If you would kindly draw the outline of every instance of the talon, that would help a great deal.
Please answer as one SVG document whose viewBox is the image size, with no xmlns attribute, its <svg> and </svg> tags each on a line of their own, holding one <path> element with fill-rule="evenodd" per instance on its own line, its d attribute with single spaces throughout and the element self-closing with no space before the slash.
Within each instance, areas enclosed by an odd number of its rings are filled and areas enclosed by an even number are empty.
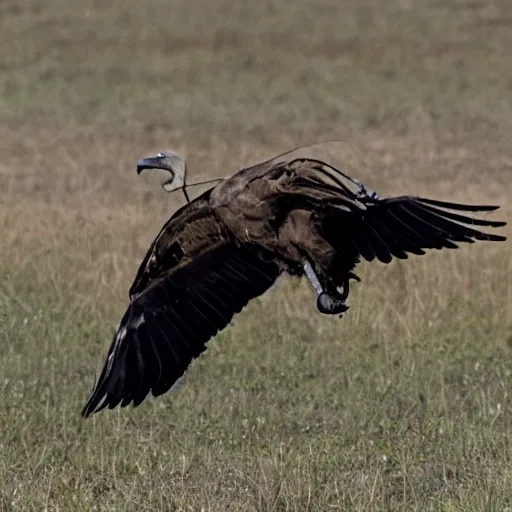
<svg viewBox="0 0 512 512">
<path fill-rule="evenodd" d="M 359 282 L 361 281 L 359 277 L 351 272 L 347 273 L 347 277 L 343 283 L 341 287 L 336 287 L 337 292 L 338 290 L 340 301 L 341 299 L 344 303 L 348 297 L 349 293 L 349 285 L 350 279 L 353 279 Z"/>
<path fill-rule="evenodd" d="M 350 279 L 353 279 L 358 282 L 361 282 L 361 280 L 358 276 L 351 272 L 348 273 L 347 284 Z"/>
</svg>

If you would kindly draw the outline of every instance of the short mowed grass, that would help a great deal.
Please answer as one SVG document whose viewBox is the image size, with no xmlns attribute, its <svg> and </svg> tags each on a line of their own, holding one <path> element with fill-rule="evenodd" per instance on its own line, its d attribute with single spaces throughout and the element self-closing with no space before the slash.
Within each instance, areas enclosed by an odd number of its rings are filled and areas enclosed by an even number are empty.
<svg viewBox="0 0 512 512">
<path fill-rule="evenodd" d="M 47 2 L 0 0 L 0 347 L 0 510 L 96 511 L 324 511 L 335 510 L 512 511 L 512 250 L 509 242 L 472 245 L 390 264 L 364 263 L 357 269 L 363 283 L 353 285 L 348 313 L 341 320 L 316 313 L 314 294 L 307 283 L 283 277 L 271 291 L 248 305 L 193 364 L 182 388 L 134 408 L 105 411 L 85 421 L 79 415 L 102 365 L 137 266 L 161 225 L 184 200 L 163 193 L 157 176 L 135 174 L 136 158 L 172 147 L 189 157 L 191 178 L 225 175 L 301 144 L 336 138 L 347 141 L 346 170 L 382 195 L 411 193 L 440 199 L 503 205 L 493 217 L 509 221 L 512 166 L 512 19 L 506 1 L 405 1 L 390 3 L 347 1 L 234 3 L 225 1 Z"/>
</svg>

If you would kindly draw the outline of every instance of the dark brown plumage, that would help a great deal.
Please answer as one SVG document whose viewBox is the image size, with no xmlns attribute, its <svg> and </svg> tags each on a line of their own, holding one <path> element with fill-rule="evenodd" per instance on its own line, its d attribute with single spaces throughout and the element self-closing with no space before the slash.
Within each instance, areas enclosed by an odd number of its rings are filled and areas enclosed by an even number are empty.
<svg viewBox="0 0 512 512">
<path fill-rule="evenodd" d="M 115 334 L 104 368 L 82 413 L 87 416 L 104 408 L 140 404 L 150 392 L 155 396 L 165 393 L 182 377 L 190 363 L 205 350 L 207 341 L 226 326 L 249 301 L 268 290 L 283 271 L 293 275 L 306 275 L 317 292 L 317 307 L 321 313 L 338 314 L 345 312 L 350 279 L 359 279 L 351 272 L 361 258 L 389 263 L 393 257 L 405 259 L 409 253 L 422 255 L 426 249 L 457 248 L 456 242 L 493 241 L 506 240 L 503 236 L 483 233 L 473 227 L 500 227 L 506 223 L 473 218 L 459 212 L 494 211 L 497 206 L 475 206 L 437 201 L 410 196 L 380 198 L 326 162 L 338 143 L 326 143 L 296 150 L 259 165 L 242 170 L 208 190 L 178 210 L 164 226 L 142 262 L 130 290 L 130 303 Z M 155 157 L 139 160 L 138 171 L 147 168 L 167 169 L 173 177 L 163 185 L 167 190 L 181 189 L 186 193 L 186 170 L 184 161 L 174 153 L 161 153 Z"/>
</svg>

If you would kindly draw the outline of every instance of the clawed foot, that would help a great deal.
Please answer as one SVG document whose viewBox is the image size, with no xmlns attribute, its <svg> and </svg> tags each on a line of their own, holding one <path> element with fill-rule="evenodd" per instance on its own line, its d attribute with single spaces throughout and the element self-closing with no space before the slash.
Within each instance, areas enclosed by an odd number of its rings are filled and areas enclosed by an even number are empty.
<svg viewBox="0 0 512 512">
<path fill-rule="evenodd" d="M 340 318 L 342 313 L 346 312 L 349 308 L 342 299 L 322 291 L 317 297 L 316 307 L 320 313 L 332 315 L 336 314 L 340 314 Z"/>
<path fill-rule="evenodd" d="M 340 318 L 342 317 L 342 313 L 346 312 L 349 308 L 345 302 L 349 294 L 349 283 L 350 279 L 353 279 L 360 283 L 360 278 L 351 272 L 349 272 L 346 279 L 343 283 L 341 289 L 337 288 L 337 294 L 330 294 L 323 291 L 317 296 L 317 308 L 321 313 L 334 315 L 335 314 L 340 314 Z"/>
<path fill-rule="evenodd" d="M 349 309 L 345 302 L 349 294 L 349 284 L 350 278 L 360 282 L 360 278 L 351 272 L 347 273 L 346 279 L 342 282 L 342 286 L 332 289 L 328 292 L 326 292 L 314 270 L 312 265 L 307 259 L 303 263 L 303 268 L 306 275 L 311 284 L 317 293 L 317 298 L 316 305 L 317 309 L 320 313 L 332 315 L 339 314 L 341 319 L 343 313 Z"/>
</svg>

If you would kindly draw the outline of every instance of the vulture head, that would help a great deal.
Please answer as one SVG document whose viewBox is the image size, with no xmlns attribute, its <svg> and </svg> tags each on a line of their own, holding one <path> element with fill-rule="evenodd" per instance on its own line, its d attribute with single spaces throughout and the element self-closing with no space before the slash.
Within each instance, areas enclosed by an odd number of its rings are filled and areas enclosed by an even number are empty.
<svg viewBox="0 0 512 512">
<path fill-rule="evenodd" d="M 170 178 L 161 185 L 166 192 L 170 192 L 179 189 L 183 189 L 186 185 L 186 161 L 179 155 L 171 151 L 166 151 L 164 152 L 160 152 L 155 156 L 143 158 L 139 159 L 137 165 L 137 174 L 139 174 L 146 169 L 161 169 L 167 171 L 171 174 Z"/>
<path fill-rule="evenodd" d="M 171 176 L 168 180 L 162 183 L 162 188 L 167 192 L 171 192 L 179 189 L 183 191 L 186 201 L 190 202 L 191 198 L 218 184 L 223 181 L 223 178 L 218 178 L 196 182 L 190 185 L 186 183 L 187 173 L 186 160 L 176 153 L 171 151 L 163 151 L 154 156 L 142 158 L 138 160 L 137 167 L 137 175 L 146 169 L 161 169 L 169 172 Z"/>
</svg>

